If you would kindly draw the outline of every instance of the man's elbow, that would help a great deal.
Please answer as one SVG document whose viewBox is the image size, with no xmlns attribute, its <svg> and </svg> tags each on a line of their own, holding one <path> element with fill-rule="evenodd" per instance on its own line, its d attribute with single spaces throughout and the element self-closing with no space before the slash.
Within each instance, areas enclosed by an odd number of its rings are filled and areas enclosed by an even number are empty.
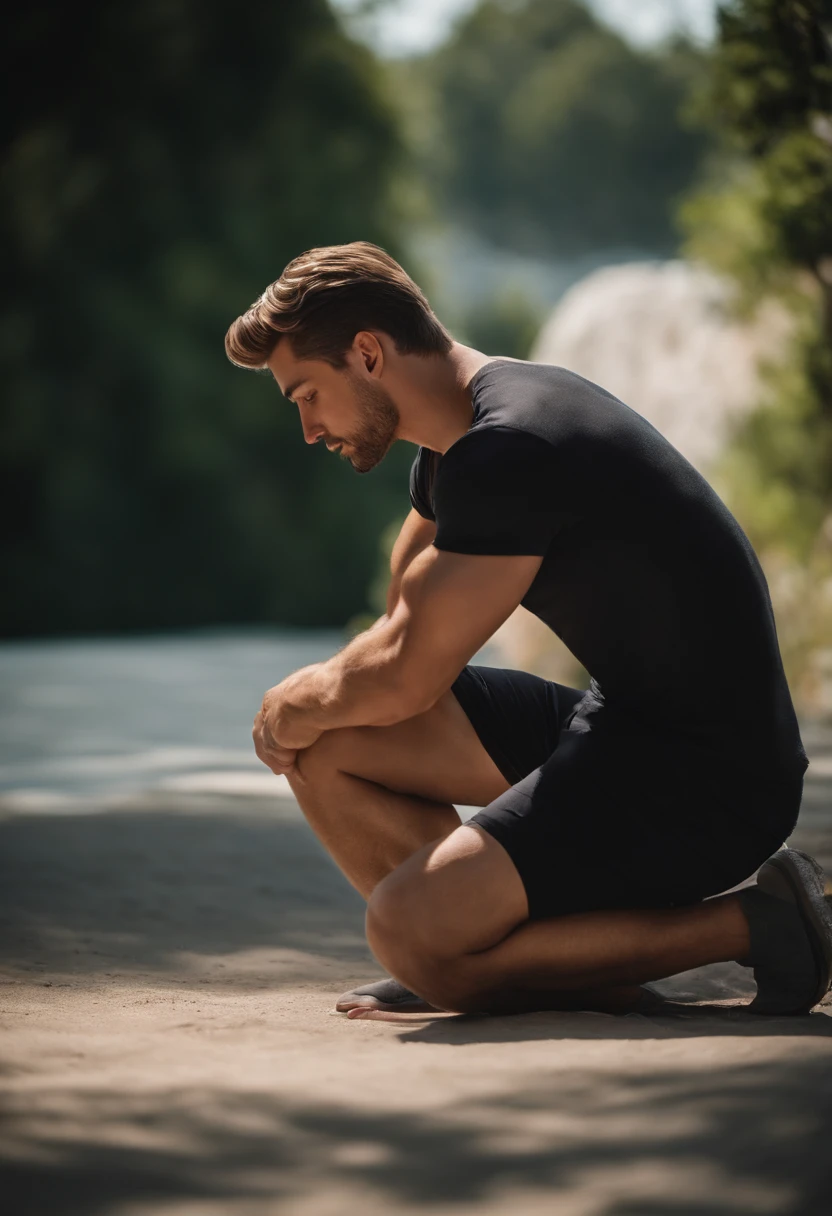
<svg viewBox="0 0 832 1216">
<path fill-rule="evenodd" d="M 389 619 L 387 636 L 386 691 L 384 712 L 387 716 L 385 723 L 391 725 L 418 715 L 430 709 L 454 679 L 455 672 L 446 679 L 442 669 L 446 664 L 441 663 L 435 653 L 426 652 L 421 639 L 414 638 L 408 606 L 401 599 Z"/>
<path fill-rule="evenodd" d="M 436 670 L 436 665 L 428 658 L 417 662 L 400 664 L 395 676 L 388 705 L 390 717 L 389 724 L 409 719 L 427 711 L 434 705 L 453 680 L 453 676 L 444 680 L 442 674 Z"/>
<path fill-rule="evenodd" d="M 432 707 L 437 697 L 410 680 L 404 679 L 386 681 L 383 697 L 378 699 L 374 716 L 374 724 L 382 726 L 392 725 L 416 716 Z"/>
</svg>

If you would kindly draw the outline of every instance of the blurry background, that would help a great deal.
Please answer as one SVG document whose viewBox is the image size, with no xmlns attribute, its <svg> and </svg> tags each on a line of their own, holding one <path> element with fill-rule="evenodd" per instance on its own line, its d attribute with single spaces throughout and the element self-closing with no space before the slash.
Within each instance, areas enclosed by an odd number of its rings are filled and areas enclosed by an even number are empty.
<svg viewBox="0 0 832 1216">
<path fill-rule="evenodd" d="M 3 1005 L 1 1191 L 13 1216 L 220 1216 L 569 1213 L 816 1213 L 829 1210 L 829 1006 L 806 1018 L 752 1019 L 729 1007 L 673 1020 L 572 1014 L 358 1026 L 332 1011 L 338 993 L 382 974 L 365 940 L 365 905 L 314 834 L 287 786 L 256 760 L 249 731 L 264 691 L 298 668 L 330 655 L 383 611 L 389 547 L 407 510 L 412 445 L 400 443 L 368 478 L 303 437 L 296 412 L 267 377 L 231 367 L 222 348 L 226 327 L 298 253 L 315 245 L 370 238 L 402 261 L 455 335 L 487 352 L 556 362 L 593 379 L 648 417 L 713 483 L 748 532 L 768 574 L 784 657 L 810 761 L 794 843 L 832 869 L 832 130 L 828 0 L 738 0 L 719 14 L 711 0 L 198 0 L 31 0 L 10 9 L 2 43 L 0 204 L 6 289 L 1 307 L 3 592 L 0 598 L 0 984 Z M 474 661 L 524 667 L 583 686 L 588 675 L 537 620 L 519 608 Z M 727 962 L 662 982 L 683 1001 L 747 1000 L 749 971 Z M 707 670 L 702 678 L 731 687 L 731 671 Z"/>
<path fill-rule="evenodd" d="M 718 9 L 710 0 L 311 0 L 231 6 L 210 0 L 91 0 L 72 6 L 37 0 L 14 11 L 4 40 L 2 205 L 7 289 L 2 308 L 3 633 L 5 787 L 20 794 L 68 789 L 67 767 L 43 768 L 45 732 L 77 773 L 80 754 L 123 772 L 129 740 L 144 739 L 143 763 L 175 780 L 206 763 L 184 744 L 230 748 L 216 771 L 250 765 L 248 727 L 263 690 L 302 664 L 331 653 L 383 611 L 388 549 L 408 509 L 407 474 L 416 449 L 400 443 L 369 478 L 303 440 L 296 414 L 267 379 L 229 366 L 222 347 L 225 328 L 302 249 L 361 238 L 381 243 L 409 269 L 455 336 L 488 352 L 562 364 L 598 382 L 652 420 L 709 478 L 748 532 L 768 574 L 789 681 L 801 714 L 832 715 L 832 79 L 827 6 L 818 0 L 740 0 Z M 488 648 L 489 658 L 583 685 L 587 673 L 521 608 Z M 146 707 L 141 722 L 123 720 L 126 687 Z M 224 707 L 212 726 L 199 717 L 208 705 Z"/>
</svg>

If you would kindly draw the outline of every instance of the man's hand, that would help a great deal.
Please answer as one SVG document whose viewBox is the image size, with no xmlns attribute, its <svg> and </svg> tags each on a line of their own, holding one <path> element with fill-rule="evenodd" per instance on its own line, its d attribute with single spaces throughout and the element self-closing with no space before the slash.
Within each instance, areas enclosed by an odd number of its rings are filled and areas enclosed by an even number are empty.
<svg viewBox="0 0 832 1216">
<path fill-rule="evenodd" d="M 324 731 L 311 724 L 307 715 L 297 712 L 298 690 L 309 681 L 310 674 L 323 664 L 313 664 L 292 674 L 279 684 L 268 690 L 264 696 L 262 706 L 255 717 L 252 734 L 256 753 L 259 759 L 276 774 L 285 774 L 293 770 L 299 751 L 315 742 Z"/>
<path fill-rule="evenodd" d="M 252 735 L 257 756 L 272 772 L 278 775 L 285 774 L 293 770 L 295 765 L 298 749 L 285 748 L 274 742 L 271 735 L 264 726 L 265 720 L 262 708 L 255 717 Z"/>
</svg>

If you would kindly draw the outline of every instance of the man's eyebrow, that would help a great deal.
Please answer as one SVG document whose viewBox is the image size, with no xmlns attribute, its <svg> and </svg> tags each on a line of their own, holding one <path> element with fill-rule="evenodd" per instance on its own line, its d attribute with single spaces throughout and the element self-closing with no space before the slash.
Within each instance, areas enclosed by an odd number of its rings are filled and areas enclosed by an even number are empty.
<svg viewBox="0 0 832 1216">
<path fill-rule="evenodd" d="M 306 379 L 305 377 L 296 380 L 285 389 L 282 393 L 283 396 L 294 404 L 292 395 L 299 387 L 305 383 Z"/>
</svg>

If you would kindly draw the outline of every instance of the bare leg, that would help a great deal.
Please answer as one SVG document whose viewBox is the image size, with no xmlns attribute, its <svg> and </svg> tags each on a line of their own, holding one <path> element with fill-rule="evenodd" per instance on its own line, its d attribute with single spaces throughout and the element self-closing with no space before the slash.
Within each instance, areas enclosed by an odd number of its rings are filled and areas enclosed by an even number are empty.
<svg viewBox="0 0 832 1216">
<path fill-rule="evenodd" d="M 509 787 L 507 782 L 486 753 L 456 698 L 449 692 L 426 713 L 389 727 L 356 727 L 326 732 L 315 745 L 299 753 L 297 767 L 287 774 L 290 786 L 313 831 L 355 888 L 367 899 L 379 881 L 425 845 L 451 833 L 462 824 L 453 803 L 485 805 Z"/>
<path fill-rule="evenodd" d="M 472 825 L 463 825 L 456 834 L 417 853 L 378 887 L 368 907 L 368 939 L 376 956 L 400 981 L 438 1006 L 463 1011 L 500 1010 L 536 993 L 549 997 L 638 985 L 704 964 L 744 957 L 750 948 L 748 925 L 737 895 L 726 895 L 679 909 L 597 911 L 532 921 L 521 915 L 525 899 L 521 880 L 506 851 L 487 833 Z M 494 898 L 498 889 L 504 898 L 501 906 Z"/>
<path fill-rule="evenodd" d="M 289 775 L 289 783 L 311 827 L 353 886 L 367 899 L 379 881 L 425 844 L 447 835 L 462 823 L 454 806 L 418 797 L 394 793 L 368 780 L 343 772 L 332 772 L 326 781 L 316 780 L 306 781 L 298 775 Z"/>
<path fill-rule="evenodd" d="M 749 948 L 748 925 L 737 897 L 728 894 L 689 907 L 666 910 L 596 912 L 525 923 L 492 948 L 466 957 L 462 963 L 477 1003 L 485 1000 L 490 1008 L 515 1002 L 520 991 L 529 995 L 540 989 L 556 989 L 565 997 L 576 990 L 619 988 L 664 978 L 695 967 L 744 957 Z"/>
<path fill-rule="evenodd" d="M 328 732 L 312 747 L 301 753 L 296 769 L 287 775 L 291 788 L 313 830 L 354 887 L 368 900 L 383 879 L 428 845 L 436 845 L 461 826 L 454 804 L 485 805 L 509 787 L 486 753 L 456 699 L 449 693 L 427 713 L 392 727 L 364 727 Z M 645 998 L 641 990 L 631 985 L 627 991 L 595 992 L 591 994 L 517 993 L 516 1009 L 561 1007 L 565 999 L 575 1007 L 621 1011 L 638 1006 Z M 499 891 L 491 896 L 500 901 Z"/>
</svg>

